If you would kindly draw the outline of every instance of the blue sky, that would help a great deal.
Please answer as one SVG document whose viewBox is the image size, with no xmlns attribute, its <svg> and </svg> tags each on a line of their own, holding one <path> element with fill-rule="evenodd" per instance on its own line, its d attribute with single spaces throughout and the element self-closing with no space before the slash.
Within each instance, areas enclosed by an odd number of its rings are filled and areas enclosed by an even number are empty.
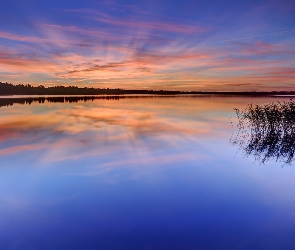
<svg viewBox="0 0 295 250">
<path fill-rule="evenodd" d="M 171 1 L 32 1 L 0 1 L 0 81 L 5 82 L 50 86 L 55 85 L 70 85 L 134 89 L 216 90 L 233 90 L 237 91 L 250 90 L 294 90 L 295 64 L 295 2 L 290 0 L 252 1 L 195 1 L 189 0 Z"/>
</svg>

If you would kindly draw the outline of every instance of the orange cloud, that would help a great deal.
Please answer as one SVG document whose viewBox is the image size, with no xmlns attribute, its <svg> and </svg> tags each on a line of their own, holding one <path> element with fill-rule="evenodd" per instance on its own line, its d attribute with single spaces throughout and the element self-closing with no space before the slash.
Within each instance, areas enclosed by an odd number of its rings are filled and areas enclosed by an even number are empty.
<svg viewBox="0 0 295 250">
<path fill-rule="evenodd" d="M 22 36 L 7 32 L 0 32 L 0 37 L 16 42 L 15 46 L 0 46 L 0 62 L 2 81 L 13 79 L 14 83 L 29 83 L 35 85 L 68 85 L 77 84 L 97 87 L 122 88 L 135 88 L 193 90 L 225 90 L 249 90 L 258 87 L 259 90 L 289 89 L 293 81 L 293 58 L 295 53 L 290 44 L 272 44 L 261 41 L 247 42 L 228 41 L 219 46 L 194 42 L 195 36 L 188 34 L 180 35 L 181 31 L 188 33 L 197 27 L 188 25 L 187 29 L 179 22 L 177 26 L 172 22 L 155 23 L 142 21 L 132 24 L 131 18 L 123 20 L 99 13 L 92 14 L 112 26 L 109 30 L 105 28 L 98 30 L 74 26 L 65 26 L 57 24 L 38 24 L 39 36 Z M 151 32 L 164 29 L 176 33 L 172 36 L 164 33 Z M 122 30 L 114 31 L 113 26 L 122 26 Z M 132 28 L 128 32 L 128 24 Z"/>
</svg>

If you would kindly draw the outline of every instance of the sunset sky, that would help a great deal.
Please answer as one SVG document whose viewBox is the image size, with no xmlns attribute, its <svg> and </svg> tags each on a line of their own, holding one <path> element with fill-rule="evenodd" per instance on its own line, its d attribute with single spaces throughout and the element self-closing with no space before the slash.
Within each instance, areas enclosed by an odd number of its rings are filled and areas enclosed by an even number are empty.
<svg viewBox="0 0 295 250">
<path fill-rule="evenodd" d="M 76 85 L 80 87 L 143 89 L 240 91 L 271 90 L 295 90 L 295 0 L 250 0 L 246 1 L 234 0 L 180 0 L 168 1 L 143 0 L 139 1 L 131 0 L 114 1 L 102 0 L 53 0 L 49 1 L 39 0 L 3 0 L 0 4 L 0 81 L 4 82 L 51 86 L 58 85 Z"/>
</svg>

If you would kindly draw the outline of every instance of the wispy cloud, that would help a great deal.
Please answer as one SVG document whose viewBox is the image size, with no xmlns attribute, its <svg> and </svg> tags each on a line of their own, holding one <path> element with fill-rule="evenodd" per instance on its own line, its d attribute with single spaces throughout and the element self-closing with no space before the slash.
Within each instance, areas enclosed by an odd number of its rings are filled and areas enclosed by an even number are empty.
<svg viewBox="0 0 295 250">
<path fill-rule="evenodd" d="M 30 32 L 15 29 L 7 30 L 0 30 L 0 73 L 4 81 L 23 82 L 37 85 L 41 84 L 50 85 L 76 83 L 82 85 L 91 85 L 97 87 L 143 88 L 197 90 L 227 89 L 231 86 L 238 90 L 247 89 L 245 83 L 263 89 L 274 88 L 273 82 L 277 81 L 277 88 L 288 88 L 293 76 L 295 50 L 292 45 L 295 41 L 295 29 L 289 25 L 284 28 L 267 25 L 259 21 L 259 25 L 252 26 L 248 24 L 241 18 L 237 18 L 235 24 L 227 25 L 229 9 L 218 16 L 209 15 L 198 20 L 188 15 L 170 15 L 153 12 L 151 8 L 140 8 L 136 5 L 126 5 L 116 2 L 102 2 L 99 8 L 85 8 L 61 10 L 64 16 L 64 20 L 40 20 L 31 22 L 32 26 Z M 263 11 L 268 11 L 275 6 L 286 15 L 287 10 L 274 1 L 269 7 L 258 6 L 255 11 L 250 13 L 247 8 L 241 15 L 251 20 L 260 20 Z M 279 69 L 280 73 L 274 73 L 273 69 Z"/>
<path fill-rule="evenodd" d="M 131 28 L 142 29 L 157 30 L 161 30 L 167 32 L 188 33 L 202 32 L 206 30 L 203 28 L 192 26 L 174 23 L 156 22 L 144 22 L 137 20 L 125 20 L 115 19 L 110 16 L 106 15 L 102 13 L 97 14 L 99 15 L 95 19 L 96 21 L 105 23 L 116 26 L 122 26 L 131 29 Z"/>
<path fill-rule="evenodd" d="M 208 28 L 202 27 L 195 25 L 186 24 L 177 22 L 170 21 L 163 19 L 153 20 L 147 19 L 151 13 L 145 12 L 140 12 L 143 16 L 137 17 L 133 15 L 133 19 L 127 16 L 118 18 L 114 15 L 107 14 L 103 12 L 91 9 L 74 9 L 72 10 L 68 9 L 67 12 L 74 12 L 78 13 L 87 14 L 87 17 L 95 20 L 95 21 L 117 27 L 121 27 L 129 29 L 138 29 L 143 30 L 141 29 L 153 31 L 158 30 L 166 32 L 174 32 L 178 33 L 189 34 L 201 32 L 204 32 L 208 30 Z M 143 17 L 144 17 L 145 21 L 142 21 Z"/>
</svg>

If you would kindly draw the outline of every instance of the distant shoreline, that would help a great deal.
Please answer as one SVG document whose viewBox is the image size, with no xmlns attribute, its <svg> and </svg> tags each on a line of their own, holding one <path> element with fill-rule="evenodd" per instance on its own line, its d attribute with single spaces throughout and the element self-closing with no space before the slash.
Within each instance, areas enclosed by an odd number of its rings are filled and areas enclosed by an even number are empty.
<svg viewBox="0 0 295 250">
<path fill-rule="evenodd" d="M 15 85 L 8 83 L 4 83 L 0 82 L 0 96 L 54 96 L 86 96 L 109 95 L 115 95 L 119 96 L 128 95 L 190 95 L 220 95 L 243 96 L 295 96 L 295 91 L 270 91 L 266 92 L 262 91 L 249 91 L 241 92 L 219 91 L 221 92 L 213 91 L 186 91 L 164 90 L 128 90 L 117 88 L 113 89 L 105 88 L 87 88 L 89 87 L 80 88 L 76 86 L 60 86 L 48 87 L 40 86 L 36 87 L 29 85 Z"/>
<path fill-rule="evenodd" d="M 37 103 L 41 104 L 48 103 L 70 103 L 87 102 L 97 100 L 102 100 L 117 101 L 125 99 L 139 99 L 168 98 L 202 98 L 221 97 L 228 98 L 233 97 L 237 97 L 237 95 L 211 95 L 201 94 L 199 95 L 91 95 L 81 95 L 63 96 L 59 95 L 49 96 L 43 95 L 45 96 L 27 96 L 23 95 L 13 96 L 0 96 L 0 107 L 7 106 L 12 106 L 16 104 L 29 105 Z M 285 98 L 290 97 L 287 95 L 280 95 L 282 96 L 274 95 L 263 95 L 265 96 L 259 95 L 252 96 L 248 95 L 240 95 L 239 98 L 249 98 L 247 97 L 259 98 L 263 97 L 268 98 Z"/>
</svg>

